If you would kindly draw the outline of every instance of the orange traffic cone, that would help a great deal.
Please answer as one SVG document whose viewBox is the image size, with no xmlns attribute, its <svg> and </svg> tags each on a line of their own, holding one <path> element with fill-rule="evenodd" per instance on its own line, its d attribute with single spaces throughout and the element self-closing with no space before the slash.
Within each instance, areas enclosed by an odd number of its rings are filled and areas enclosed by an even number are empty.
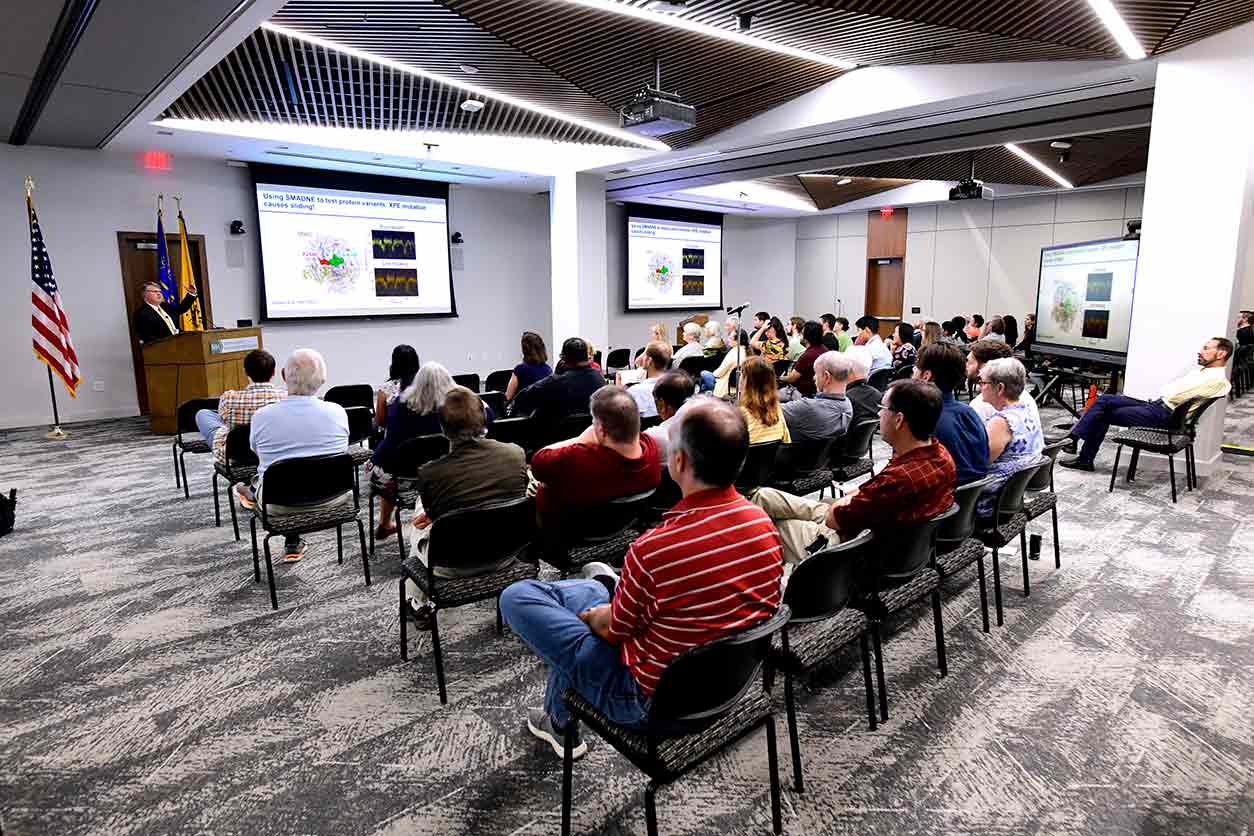
<svg viewBox="0 0 1254 836">
<path fill-rule="evenodd" d="M 1097 388 L 1095 384 L 1091 384 L 1089 392 L 1085 405 L 1085 412 L 1097 400 L 1098 396 Z"/>
</svg>

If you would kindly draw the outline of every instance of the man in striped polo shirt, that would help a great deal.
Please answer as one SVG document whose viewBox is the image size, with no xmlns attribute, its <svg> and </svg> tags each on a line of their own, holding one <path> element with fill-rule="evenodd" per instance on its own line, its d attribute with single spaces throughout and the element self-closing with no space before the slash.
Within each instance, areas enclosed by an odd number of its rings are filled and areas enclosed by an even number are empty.
<svg viewBox="0 0 1254 836">
<path fill-rule="evenodd" d="M 781 601 L 782 548 L 778 533 L 764 512 L 741 497 L 733 486 L 748 448 L 748 431 L 740 411 L 722 400 L 704 398 L 688 402 L 670 430 L 668 468 L 684 497 L 665 517 L 664 524 L 641 535 L 627 551 L 621 577 L 616 579 L 608 566 L 594 564 L 585 569 L 586 579 L 551 582 L 523 581 L 510 586 L 501 597 L 501 610 L 507 623 L 551 667 L 543 707 L 528 710 L 527 725 L 531 733 L 549 743 L 559 758 L 563 753 L 562 732 L 571 720 L 562 696 L 566 688 L 574 688 L 616 723 L 639 726 L 647 719 L 651 697 L 666 666 L 681 653 L 770 618 Z M 577 739 L 574 757 L 585 754 L 586 744 Z"/>
</svg>

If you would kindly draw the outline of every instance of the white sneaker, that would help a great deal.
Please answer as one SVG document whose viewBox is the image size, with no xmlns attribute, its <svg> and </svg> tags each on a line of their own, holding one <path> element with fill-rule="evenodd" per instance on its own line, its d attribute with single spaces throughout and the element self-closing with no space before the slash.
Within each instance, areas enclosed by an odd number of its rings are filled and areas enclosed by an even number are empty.
<svg viewBox="0 0 1254 836">
<path fill-rule="evenodd" d="M 543 708 L 528 708 L 527 713 L 527 727 L 531 734 L 548 743 L 559 758 L 564 758 L 564 735 L 556 729 L 551 718 Z M 577 760 L 583 757 L 587 751 L 586 743 L 582 741 L 576 727 L 572 752 L 572 760 Z"/>
</svg>

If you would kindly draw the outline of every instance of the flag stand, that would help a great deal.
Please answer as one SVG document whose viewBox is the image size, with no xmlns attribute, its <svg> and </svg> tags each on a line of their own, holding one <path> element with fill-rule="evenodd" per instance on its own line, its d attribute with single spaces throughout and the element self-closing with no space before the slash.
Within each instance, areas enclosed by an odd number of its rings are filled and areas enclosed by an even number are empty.
<svg viewBox="0 0 1254 836">
<path fill-rule="evenodd" d="M 51 430 L 46 434 L 46 438 L 52 440 L 63 440 L 69 436 L 59 425 L 59 416 L 57 402 L 53 377 L 51 368 L 46 368 L 48 376 L 51 400 L 54 418 L 54 424 Z"/>
</svg>

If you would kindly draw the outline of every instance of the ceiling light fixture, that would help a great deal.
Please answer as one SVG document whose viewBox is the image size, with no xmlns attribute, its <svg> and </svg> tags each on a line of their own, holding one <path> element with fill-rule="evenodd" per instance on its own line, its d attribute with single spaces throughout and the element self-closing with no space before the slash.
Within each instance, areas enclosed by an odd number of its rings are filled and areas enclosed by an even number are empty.
<svg viewBox="0 0 1254 836">
<path fill-rule="evenodd" d="M 1089 4 L 1128 58 L 1135 60 L 1145 59 L 1147 55 L 1137 39 L 1110 0 L 1088 0 Z"/>
<path fill-rule="evenodd" d="M 458 66 L 464 73 L 472 75 L 477 75 L 479 71 L 478 67 L 468 64 L 463 63 Z"/>
<path fill-rule="evenodd" d="M 850 178 L 843 178 L 838 180 L 836 186 L 842 186 L 850 184 L 853 180 Z"/>
<path fill-rule="evenodd" d="M 1030 154 L 1013 143 L 1006 143 L 1004 147 L 1022 159 L 1066 189 L 1075 189 L 1074 185 L 1056 172 Z"/>
<path fill-rule="evenodd" d="M 465 99 L 460 105 L 460 109 L 468 113 L 475 114 L 481 111 L 485 107 L 485 103 L 483 101 L 476 99 Z"/>
<path fill-rule="evenodd" d="M 696 22 L 689 19 L 660 14 L 645 7 L 629 6 L 614 0 L 565 0 L 567 3 L 686 31 L 786 56 L 810 61 L 850 71 L 858 66 L 855 62 L 833 57 L 808 50 L 795 48 L 740 32 Z"/>
<path fill-rule="evenodd" d="M 262 28 L 280 35 L 393 69 L 408 74 L 424 78 L 498 101 L 628 142 L 661 151 L 670 151 L 670 146 L 659 141 L 556 111 L 529 101 L 410 65 L 395 61 L 373 53 L 272 23 L 267 22 L 260 24 Z"/>
</svg>

